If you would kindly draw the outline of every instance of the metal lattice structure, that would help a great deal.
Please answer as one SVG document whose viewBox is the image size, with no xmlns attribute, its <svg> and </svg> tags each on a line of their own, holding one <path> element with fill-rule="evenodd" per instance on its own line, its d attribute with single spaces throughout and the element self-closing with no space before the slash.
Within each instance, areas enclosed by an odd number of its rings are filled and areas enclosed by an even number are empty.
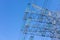
<svg viewBox="0 0 60 40">
<path fill-rule="evenodd" d="M 58 14 L 58 13 L 50 11 L 47 9 L 45 9 L 34 4 L 32 4 L 29 3 L 27 4 L 37 10 L 39 11 L 37 11 L 31 10 L 30 7 L 26 8 L 24 15 L 24 20 L 25 22 L 23 30 L 23 34 L 25 35 L 24 40 L 26 40 L 25 37 L 26 39 L 26 35 L 31 35 L 28 40 L 34 40 L 34 36 L 36 36 L 49 37 L 53 39 L 51 40 L 60 40 L 60 28 L 59 30 L 60 26 L 60 19 L 57 14 Z"/>
</svg>

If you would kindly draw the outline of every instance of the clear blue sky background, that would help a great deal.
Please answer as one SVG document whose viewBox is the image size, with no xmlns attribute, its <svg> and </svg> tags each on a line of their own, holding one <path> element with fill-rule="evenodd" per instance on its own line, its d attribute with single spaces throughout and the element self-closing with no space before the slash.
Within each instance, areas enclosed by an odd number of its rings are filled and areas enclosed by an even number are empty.
<svg viewBox="0 0 60 40">
<path fill-rule="evenodd" d="M 23 24 L 23 19 L 24 11 L 27 5 L 28 0 L 0 0 L 0 40 L 19 40 L 20 39 L 21 40 L 21 38 L 23 35 L 22 36 L 20 30 Z M 45 7 L 49 9 L 50 10 L 55 10 L 53 11 L 57 10 L 55 11 L 60 10 L 60 0 L 48 0 L 47 4 L 48 2 L 47 6 L 43 5 Z M 43 0 L 41 1 L 39 1 L 39 3 L 42 2 L 43 4 Z M 41 4 L 40 6 L 42 6 Z"/>
</svg>

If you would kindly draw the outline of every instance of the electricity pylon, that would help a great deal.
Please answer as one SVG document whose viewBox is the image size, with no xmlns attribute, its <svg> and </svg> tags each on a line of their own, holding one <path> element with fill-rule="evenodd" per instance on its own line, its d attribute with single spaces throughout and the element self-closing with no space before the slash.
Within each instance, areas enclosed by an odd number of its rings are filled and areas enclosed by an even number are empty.
<svg viewBox="0 0 60 40">
<path fill-rule="evenodd" d="M 35 4 L 28 3 L 28 7 L 29 5 L 28 9 L 27 7 L 24 14 L 24 20 L 25 22 L 23 30 L 22 29 L 24 36 L 25 34 L 24 39 L 25 40 L 34 40 L 35 35 L 36 36 L 49 37 L 53 40 L 60 40 L 60 28 L 59 30 L 60 26 L 60 18 L 56 17 L 59 15 L 57 15 L 58 13 L 50 11 L 51 10 L 45 9 L 43 8 L 38 6 Z M 32 9 L 33 8 L 36 10 L 32 10 Z M 29 34 L 31 36 L 28 37 Z M 39 11 L 34 11 L 37 10 Z M 31 8 L 30 7 L 31 7 L 33 7 Z M 27 35 L 28 36 L 26 36 L 26 35 Z M 26 39 L 27 38 L 29 39 Z"/>
</svg>

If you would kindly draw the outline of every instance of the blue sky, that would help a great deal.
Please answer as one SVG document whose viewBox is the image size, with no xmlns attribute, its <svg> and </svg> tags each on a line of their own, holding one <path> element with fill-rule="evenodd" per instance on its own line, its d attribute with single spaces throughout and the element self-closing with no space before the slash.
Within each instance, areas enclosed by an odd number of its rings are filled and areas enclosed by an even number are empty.
<svg viewBox="0 0 60 40">
<path fill-rule="evenodd" d="M 26 8 L 28 0 L 0 0 L 0 40 L 19 40 L 20 39 L 21 40 L 21 38 L 23 35 L 22 36 L 20 30 L 23 25 L 23 19 L 24 11 Z M 60 0 L 47 0 L 49 1 L 44 3 L 47 3 L 47 6 L 43 4 L 44 0 L 40 1 L 39 0 L 36 2 L 40 2 L 38 3 L 42 2 L 42 5 L 39 4 L 40 6 L 48 8 L 49 10 L 58 11 L 56 10 L 60 11 Z"/>
</svg>

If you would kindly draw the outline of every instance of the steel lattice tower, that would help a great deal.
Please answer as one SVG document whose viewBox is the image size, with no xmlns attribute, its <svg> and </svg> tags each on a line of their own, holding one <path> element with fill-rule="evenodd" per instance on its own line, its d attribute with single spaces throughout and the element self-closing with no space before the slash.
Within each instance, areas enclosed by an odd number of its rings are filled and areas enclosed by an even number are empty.
<svg viewBox="0 0 60 40">
<path fill-rule="evenodd" d="M 50 11 L 51 10 L 45 9 L 43 8 L 36 5 L 37 4 L 28 3 L 28 7 L 26 9 L 24 13 L 24 20 L 25 22 L 24 27 L 22 31 L 24 35 L 24 40 L 34 40 L 34 37 L 37 36 L 48 37 L 53 38 L 50 40 L 60 40 L 60 28 L 59 30 L 60 26 L 60 18 L 56 17 L 59 15 L 57 15 L 58 13 Z M 36 9 L 36 11 L 34 10 L 32 10 L 32 8 Z M 28 35 L 29 35 L 28 39 L 26 39 Z M 37 10 L 38 10 L 38 11 L 37 12 Z"/>
</svg>

